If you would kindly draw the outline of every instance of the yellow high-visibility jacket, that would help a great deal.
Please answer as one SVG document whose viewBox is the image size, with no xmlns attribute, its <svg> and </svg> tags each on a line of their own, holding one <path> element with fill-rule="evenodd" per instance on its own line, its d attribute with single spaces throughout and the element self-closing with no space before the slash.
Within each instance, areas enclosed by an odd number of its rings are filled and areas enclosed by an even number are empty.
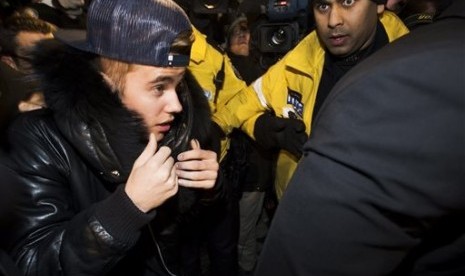
<svg viewBox="0 0 465 276">
<path fill-rule="evenodd" d="M 278 117 L 288 118 L 289 111 L 299 115 L 306 126 L 306 133 L 310 135 L 313 109 L 324 64 L 325 51 L 319 40 L 315 30 L 300 41 L 298 45 L 268 70 L 265 74 L 228 102 L 221 112 L 217 112 L 213 117 L 215 122 L 227 133 L 239 127 L 253 138 L 254 126 L 257 118 L 271 108 Z M 287 151 L 281 150 L 278 158 L 275 185 L 277 196 L 281 197 L 297 165 L 298 160 Z M 408 29 L 394 13 L 385 10 L 380 16 L 380 20 L 386 31 L 390 42 L 408 33 Z M 291 90 L 297 92 L 299 98 L 297 102 L 294 95 L 289 95 Z"/>
<path fill-rule="evenodd" d="M 230 60 L 228 56 L 225 53 L 208 43 L 205 35 L 204 35 L 194 27 L 193 28 L 195 39 L 191 51 L 190 63 L 188 67 L 203 89 L 209 103 L 213 115 L 230 99 L 237 93 L 247 87 L 246 83 L 236 75 Z M 218 95 L 216 98 L 216 93 L 217 93 L 214 80 L 223 65 L 224 67 L 224 81 L 222 89 L 218 91 Z M 223 139 L 221 146 L 220 160 L 222 160 L 226 154 L 229 143 L 229 139 Z"/>
</svg>

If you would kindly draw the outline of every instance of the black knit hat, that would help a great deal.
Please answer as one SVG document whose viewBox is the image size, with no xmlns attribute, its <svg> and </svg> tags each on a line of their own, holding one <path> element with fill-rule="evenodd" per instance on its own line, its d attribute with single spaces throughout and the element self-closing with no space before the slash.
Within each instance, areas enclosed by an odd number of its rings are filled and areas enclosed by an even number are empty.
<svg viewBox="0 0 465 276">
<path fill-rule="evenodd" d="M 54 35 L 57 39 L 77 49 L 130 63 L 149 65 L 160 67 L 173 66 L 187 66 L 189 62 L 189 57 L 182 55 L 174 55 L 170 53 L 171 46 L 176 37 L 182 32 L 192 30 L 190 22 L 184 11 L 174 2 L 170 0 L 93 0 L 89 8 L 87 18 L 87 32 L 83 30 L 60 30 Z"/>
</svg>

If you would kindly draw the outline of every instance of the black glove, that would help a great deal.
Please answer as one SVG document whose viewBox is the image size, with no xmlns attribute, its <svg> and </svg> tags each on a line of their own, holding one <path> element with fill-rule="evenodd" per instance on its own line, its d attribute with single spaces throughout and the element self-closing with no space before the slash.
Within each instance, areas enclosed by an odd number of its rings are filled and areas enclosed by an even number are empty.
<svg viewBox="0 0 465 276">
<path fill-rule="evenodd" d="M 269 113 L 265 113 L 257 119 L 254 128 L 254 135 L 257 142 L 266 149 L 284 149 L 298 158 L 300 158 L 302 154 L 304 144 L 308 138 L 305 132 L 305 125 L 301 120 L 295 119 L 289 119 L 276 117 Z"/>
</svg>

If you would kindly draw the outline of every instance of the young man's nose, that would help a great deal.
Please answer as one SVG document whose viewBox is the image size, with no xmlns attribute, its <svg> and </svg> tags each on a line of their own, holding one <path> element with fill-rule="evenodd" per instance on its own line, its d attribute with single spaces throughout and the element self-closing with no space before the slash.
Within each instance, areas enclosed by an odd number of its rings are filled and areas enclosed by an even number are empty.
<svg viewBox="0 0 465 276">
<path fill-rule="evenodd" d="M 167 108 L 166 106 L 167 112 L 174 113 L 178 113 L 182 111 L 183 109 L 182 105 L 179 99 L 176 89 L 173 88 L 166 92 L 167 94 L 168 92 L 169 96 L 167 100 Z"/>
</svg>

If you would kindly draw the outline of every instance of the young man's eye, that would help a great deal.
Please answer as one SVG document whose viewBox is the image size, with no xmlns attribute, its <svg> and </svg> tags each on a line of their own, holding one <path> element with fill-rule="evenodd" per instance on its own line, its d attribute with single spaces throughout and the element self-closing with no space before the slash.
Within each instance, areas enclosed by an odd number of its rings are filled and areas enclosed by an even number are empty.
<svg viewBox="0 0 465 276">
<path fill-rule="evenodd" d="M 155 85 L 153 88 L 154 91 L 160 93 L 164 91 L 165 90 L 165 86 L 163 85 Z"/>
</svg>

